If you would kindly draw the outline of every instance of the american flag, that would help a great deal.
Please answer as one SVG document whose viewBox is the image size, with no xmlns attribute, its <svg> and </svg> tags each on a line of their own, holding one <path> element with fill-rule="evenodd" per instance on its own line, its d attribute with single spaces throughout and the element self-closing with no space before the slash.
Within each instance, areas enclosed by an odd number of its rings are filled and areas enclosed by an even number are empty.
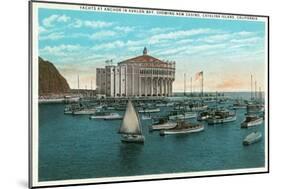
<svg viewBox="0 0 281 189">
<path fill-rule="evenodd" d="M 195 80 L 197 80 L 203 77 L 203 71 L 196 73 L 195 76 Z"/>
</svg>

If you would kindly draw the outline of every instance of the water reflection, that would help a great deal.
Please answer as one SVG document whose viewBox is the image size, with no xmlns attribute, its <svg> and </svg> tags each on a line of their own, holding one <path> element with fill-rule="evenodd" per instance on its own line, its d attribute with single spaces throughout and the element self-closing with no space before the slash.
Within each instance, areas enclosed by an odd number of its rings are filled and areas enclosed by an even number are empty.
<svg viewBox="0 0 281 189">
<path fill-rule="evenodd" d="M 142 160 L 142 156 L 144 148 L 144 145 L 142 144 L 128 143 L 124 143 L 120 142 L 119 150 L 120 168 L 120 173 L 122 173 L 124 175 L 134 174 L 135 172 L 135 170 L 141 170 L 142 168 L 143 161 Z"/>
</svg>

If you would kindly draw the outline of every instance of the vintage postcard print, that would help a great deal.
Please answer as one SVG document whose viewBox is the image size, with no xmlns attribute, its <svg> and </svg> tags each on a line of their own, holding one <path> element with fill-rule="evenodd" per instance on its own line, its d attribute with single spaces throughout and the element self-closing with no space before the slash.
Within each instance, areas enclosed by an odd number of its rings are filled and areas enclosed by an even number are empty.
<svg viewBox="0 0 281 189">
<path fill-rule="evenodd" d="M 30 2 L 30 187 L 38 187 L 163 179 L 256 173 L 268 173 L 268 106 L 268 29 L 269 23 L 268 16 L 226 14 L 189 11 L 110 6 L 38 2 Z"/>
</svg>

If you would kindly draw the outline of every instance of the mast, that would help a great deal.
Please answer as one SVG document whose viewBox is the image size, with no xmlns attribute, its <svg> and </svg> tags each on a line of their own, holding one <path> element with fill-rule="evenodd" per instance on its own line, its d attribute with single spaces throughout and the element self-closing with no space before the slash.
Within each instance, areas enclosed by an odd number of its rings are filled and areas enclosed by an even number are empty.
<svg viewBox="0 0 281 189">
<path fill-rule="evenodd" d="M 261 102 L 262 100 L 262 96 L 261 87 L 259 87 L 259 96 Z"/>
<path fill-rule="evenodd" d="M 77 78 L 78 84 L 78 90 L 79 88 L 79 74 Z"/>
<path fill-rule="evenodd" d="M 217 104 L 218 96 L 218 91 L 216 91 L 216 110 L 218 108 Z"/>
<path fill-rule="evenodd" d="M 201 93 L 203 99 L 203 91 L 204 87 L 203 80 L 204 82 L 203 77 L 203 70 L 202 73 L 202 82 L 201 80 L 202 84 Z"/>
<path fill-rule="evenodd" d="M 79 73 L 78 75 L 77 80 L 78 84 L 77 82 L 78 86 L 78 91 L 77 91 L 79 95 L 80 86 L 79 85 Z"/>
<path fill-rule="evenodd" d="M 253 99 L 252 90 L 252 73 L 251 76 L 251 101 Z"/>
<path fill-rule="evenodd" d="M 184 73 L 184 96 L 186 96 L 186 73 Z"/>
<path fill-rule="evenodd" d="M 201 71 L 201 100 L 203 103 L 203 95 L 204 89 L 203 91 L 204 87 L 204 84 L 203 71 Z"/>
<path fill-rule="evenodd" d="M 192 76 L 190 79 L 190 91 L 192 97 Z"/>
<path fill-rule="evenodd" d="M 257 99 L 257 83 L 255 79 L 255 99 Z"/>
</svg>

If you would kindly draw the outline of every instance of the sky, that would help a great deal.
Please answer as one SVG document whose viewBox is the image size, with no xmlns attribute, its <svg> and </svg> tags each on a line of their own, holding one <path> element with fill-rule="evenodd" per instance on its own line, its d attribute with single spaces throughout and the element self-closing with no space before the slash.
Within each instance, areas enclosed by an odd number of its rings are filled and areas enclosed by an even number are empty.
<svg viewBox="0 0 281 189">
<path fill-rule="evenodd" d="M 66 79 L 72 89 L 78 87 L 77 78 L 79 74 L 80 88 L 95 89 L 95 72 L 97 67 L 102 67 L 106 65 L 105 61 L 112 59 L 114 64 L 126 59 L 141 55 L 144 47 L 148 48 L 148 54 L 161 60 L 176 61 L 176 76 L 172 91 L 178 92 L 184 90 L 184 74 L 186 74 L 186 81 L 187 91 L 190 91 L 190 78 L 193 77 L 193 91 L 200 91 L 200 81 L 195 81 L 195 74 L 203 70 L 204 78 L 204 91 L 251 91 L 250 80 L 252 74 L 257 83 L 257 87 L 264 91 L 265 65 L 265 23 L 260 21 L 248 21 L 175 17 L 127 14 L 87 11 L 46 9 L 39 8 L 39 56 L 52 62 Z"/>
</svg>

